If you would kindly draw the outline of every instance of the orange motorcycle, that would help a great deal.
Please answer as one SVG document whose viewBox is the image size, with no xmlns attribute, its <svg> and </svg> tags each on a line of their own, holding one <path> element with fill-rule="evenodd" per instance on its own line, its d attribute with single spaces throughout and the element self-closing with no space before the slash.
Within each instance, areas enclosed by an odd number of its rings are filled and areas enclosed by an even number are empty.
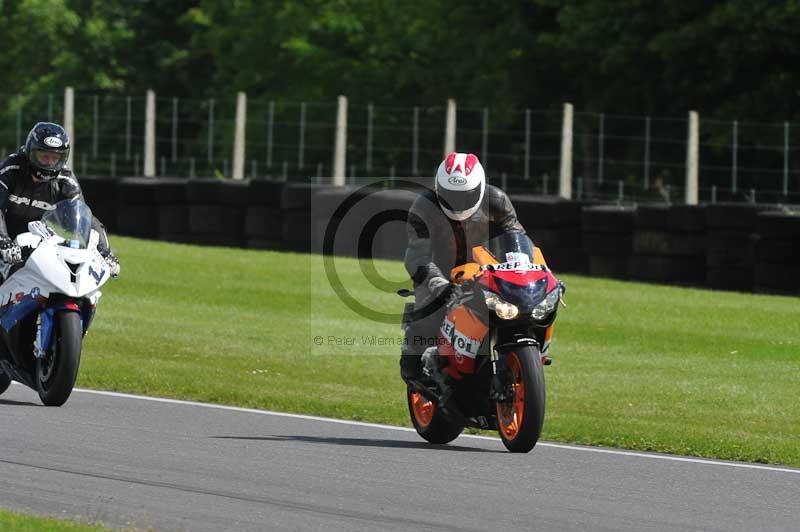
<svg viewBox="0 0 800 532">
<path fill-rule="evenodd" d="M 406 389 L 411 420 L 418 433 L 430 443 L 443 444 L 452 441 L 467 427 L 498 431 L 507 449 L 513 452 L 528 452 L 536 445 L 542 429 L 545 410 L 545 386 L 543 367 L 551 362 L 547 354 L 553 332 L 553 324 L 566 286 L 548 269 L 541 252 L 524 233 L 513 232 L 498 236 L 472 249 L 473 262 L 456 267 L 451 271 L 451 281 L 458 286 L 449 300 L 435 346 L 430 347 L 422 354 L 425 379 L 410 383 Z M 409 290 L 400 295 L 411 295 Z"/>
</svg>

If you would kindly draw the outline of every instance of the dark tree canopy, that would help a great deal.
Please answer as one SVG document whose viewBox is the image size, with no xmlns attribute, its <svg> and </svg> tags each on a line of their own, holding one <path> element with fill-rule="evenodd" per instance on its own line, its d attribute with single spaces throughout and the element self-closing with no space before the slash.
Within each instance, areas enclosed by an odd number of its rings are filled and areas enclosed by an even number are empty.
<svg viewBox="0 0 800 532">
<path fill-rule="evenodd" d="M 512 0 L 505 2 L 441 0 L 299 0 L 1 0 L 0 16 L 4 22 L 4 52 L 0 57 L 6 95 L 40 93 L 73 85 L 78 90 L 135 94 L 151 87 L 163 96 L 202 97 L 228 95 L 242 89 L 254 97 L 315 101 L 329 100 L 346 93 L 352 100 L 402 106 L 437 104 L 452 96 L 465 106 L 507 109 L 554 107 L 571 100 L 579 109 L 629 114 L 682 115 L 690 108 L 709 116 L 780 120 L 797 119 L 800 80 L 800 1 L 736 0 L 717 2 L 638 0 Z"/>
</svg>

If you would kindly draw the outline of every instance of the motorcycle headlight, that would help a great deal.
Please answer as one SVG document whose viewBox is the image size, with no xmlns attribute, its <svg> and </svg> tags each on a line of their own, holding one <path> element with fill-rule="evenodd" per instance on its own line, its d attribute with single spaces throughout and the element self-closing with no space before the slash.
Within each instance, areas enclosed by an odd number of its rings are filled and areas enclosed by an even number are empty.
<svg viewBox="0 0 800 532">
<path fill-rule="evenodd" d="M 493 293 L 485 292 L 485 298 L 486 304 L 489 309 L 494 311 L 499 318 L 509 320 L 516 318 L 519 314 L 519 309 L 517 306 L 505 301 L 495 294 Z"/>
<path fill-rule="evenodd" d="M 557 306 L 561 293 L 561 289 L 558 285 L 555 289 L 548 293 L 544 300 L 537 305 L 533 310 L 531 314 L 532 318 L 536 320 L 542 320 L 552 312 Z"/>
</svg>

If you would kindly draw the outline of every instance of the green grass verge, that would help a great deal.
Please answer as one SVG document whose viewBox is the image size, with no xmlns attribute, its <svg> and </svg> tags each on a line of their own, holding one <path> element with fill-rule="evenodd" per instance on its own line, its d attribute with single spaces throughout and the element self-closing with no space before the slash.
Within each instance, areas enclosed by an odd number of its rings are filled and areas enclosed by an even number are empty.
<svg viewBox="0 0 800 532">
<path fill-rule="evenodd" d="M 88 387 L 410 426 L 402 383 L 398 375 L 398 325 L 372 322 L 349 310 L 335 295 L 323 272 L 320 256 L 178 245 L 117 237 L 112 239 L 124 265 L 121 280 L 108 284 L 93 329 L 87 337 L 78 385 Z M 566 276 L 568 309 L 562 309 L 556 326 L 555 363 L 546 370 L 548 404 L 543 438 L 558 441 L 800 466 L 800 300 L 796 298 L 717 292 Z M 374 287 L 363 275 L 356 260 L 336 258 L 343 284 L 357 300 L 378 310 L 399 312 L 403 301 Z M 376 262 L 379 273 L 398 282 L 405 277 L 401 263 Z M 389 345 L 371 345 L 363 336 L 374 336 Z"/>
<path fill-rule="evenodd" d="M 35 517 L 25 515 L 0 509 L 0 530 L 7 532 L 106 532 L 108 529 L 101 526 L 84 524 L 73 521 L 66 521 L 49 518 Z"/>
</svg>

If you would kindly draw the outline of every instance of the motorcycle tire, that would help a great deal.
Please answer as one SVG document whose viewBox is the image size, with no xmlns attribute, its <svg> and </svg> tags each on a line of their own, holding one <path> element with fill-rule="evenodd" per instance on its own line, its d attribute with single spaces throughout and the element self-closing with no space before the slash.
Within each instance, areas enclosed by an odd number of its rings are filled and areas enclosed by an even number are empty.
<svg viewBox="0 0 800 532">
<path fill-rule="evenodd" d="M 418 392 L 407 389 L 407 395 L 408 407 L 412 423 L 420 436 L 424 439 L 433 444 L 446 444 L 450 442 L 460 435 L 463 430 L 462 426 L 447 419 L 437 408 L 435 404 L 423 396 Z"/>
<path fill-rule="evenodd" d="M 0 371 L 0 395 L 2 395 L 9 387 L 12 381 L 12 379 L 5 374 L 1 369 Z"/>
<path fill-rule="evenodd" d="M 83 334 L 81 320 L 81 316 L 76 312 L 69 311 L 56 313 L 54 320 L 54 336 L 47 354 L 44 358 L 37 360 L 36 371 L 36 379 L 39 397 L 45 406 L 61 406 L 66 402 L 70 395 L 77 377 L 80 361 Z"/>
<path fill-rule="evenodd" d="M 528 346 L 505 354 L 505 365 L 513 393 L 511 400 L 496 403 L 498 431 L 505 446 L 509 451 L 525 453 L 533 449 L 537 442 L 542 430 L 545 410 L 545 383 L 539 348 Z"/>
</svg>

